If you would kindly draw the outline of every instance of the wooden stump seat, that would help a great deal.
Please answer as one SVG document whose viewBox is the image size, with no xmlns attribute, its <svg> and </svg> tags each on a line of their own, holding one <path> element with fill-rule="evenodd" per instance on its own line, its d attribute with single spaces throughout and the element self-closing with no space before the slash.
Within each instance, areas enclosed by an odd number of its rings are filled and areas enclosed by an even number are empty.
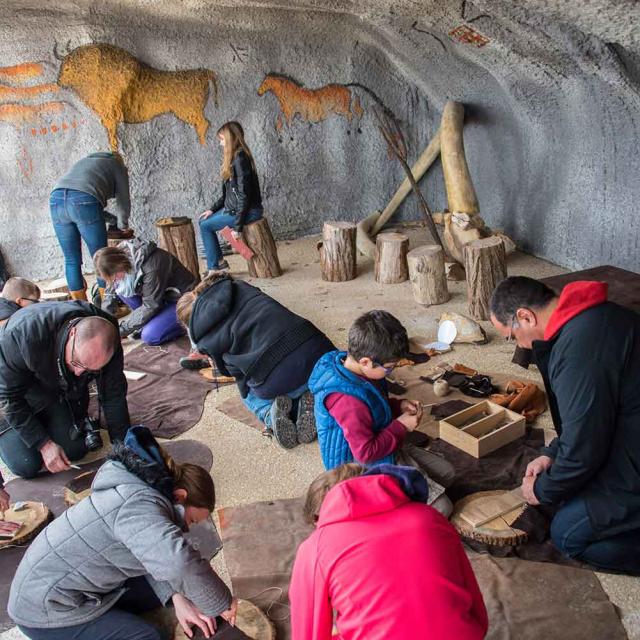
<svg viewBox="0 0 640 640">
<path fill-rule="evenodd" d="M 248 224 L 243 227 L 243 237 L 244 241 L 254 253 L 254 256 L 248 260 L 248 267 L 249 273 L 252 277 L 263 278 L 274 278 L 282 275 L 282 270 L 279 261 L 276 245 L 272 235 L 268 221 L 264 217 L 254 222 Z"/>
</svg>

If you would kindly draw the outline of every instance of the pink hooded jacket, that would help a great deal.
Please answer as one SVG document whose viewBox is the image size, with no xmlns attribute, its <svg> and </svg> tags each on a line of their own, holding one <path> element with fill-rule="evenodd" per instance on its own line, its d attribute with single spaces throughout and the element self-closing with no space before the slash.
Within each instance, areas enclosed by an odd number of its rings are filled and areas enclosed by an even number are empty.
<svg viewBox="0 0 640 640">
<path fill-rule="evenodd" d="M 354 478 L 340 483 L 328 491 L 322 506 L 316 530 L 300 545 L 295 562 L 289 591 L 293 640 L 329 640 L 333 637 L 342 640 L 479 640 L 485 636 L 488 624 L 484 603 L 471 567 L 456 532 L 443 516 L 424 504 L 411 501 L 393 476 L 380 474 Z M 334 609 L 338 635 L 332 636 Z"/>
</svg>

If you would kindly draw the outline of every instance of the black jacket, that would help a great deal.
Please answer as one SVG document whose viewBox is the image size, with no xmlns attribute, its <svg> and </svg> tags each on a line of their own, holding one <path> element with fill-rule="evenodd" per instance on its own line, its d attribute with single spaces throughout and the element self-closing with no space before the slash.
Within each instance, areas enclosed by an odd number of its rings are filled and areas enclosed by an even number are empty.
<svg viewBox="0 0 640 640">
<path fill-rule="evenodd" d="M 174 256 L 170 253 L 157 247 L 154 242 L 138 241 L 141 265 L 137 266 L 135 294 L 141 296 L 142 302 L 141 306 L 134 310 L 120 322 L 120 336 L 126 336 L 140 329 L 150 320 L 163 309 L 167 303 L 175 301 L 184 293 L 192 289 L 196 283 L 195 276 Z M 106 289 L 101 308 L 113 312 L 116 295 L 112 287 Z M 125 241 L 118 246 L 123 245 L 131 241 Z"/>
<path fill-rule="evenodd" d="M 216 282 L 196 299 L 193 308 L 189 327 L 191 338 L 197 345 L 199 351 L 213 358 L 221 374 L 235 376 L 242 397 L 246 397 L 248 390 L 247 381 L 251 380 L 255 384 L 261 384 L 280 361 L 309 339 L 322 334 L 311 322 L 293 313 L 259 289 L 239 280 L 224 277 Z"/>
<path fill-rule="evenodd" d="M 10 300 L 8 300 L 0 296 L 0 321 L 6 320 L 22 307 L 18 304 Z"/>
<path fill-rule="evenodd" d="M 585 498 L 591 522 L 596 529 L 611 534 L 640 527 L 640 315 L 612 303 L 604 302 L 583 311 L 568 321 L 551 340 L 533 342 L 534 357 L 544 380 L 552 416 L 558 436 L 544 452 L 555 459 L 551 468 L 537 478 L 533 490 L 542 504 L 559 504 L 579 495 Z"/>
<path fill-rule="evenodd" d="M 45 428 L 35 413 L 65 397 L 78 419 L 77 408 L 85 408 L 88 400 L 88 383 L 94 377 L 89 375 L 78 377 L 68 370 L 64 361 L 64 347 L 68 335 L 70 320 L 97 314 L 116 324 L 114 317 L 83 301 L 41 303 L 27 307 L 10 318 L 0 334 L 0 410 L 4 419 L 2 429 L 15 428 L 27 446 L 39 448 L 49 437 Z M 114 356 L 96 377 L 100 403 L 113 441 L 122 439 L 130 425 L 126 398 L 127 384 L 123 371 L 123 351 L 119 342 Z"/>
<path fill-rule="evenodd" d="M 222 195 L 210 208 L 214 213 L 223 207 L 230 213 L 236 216 L 235 230 L 242 231 L 246 214 L 251 209 L 262 206 L 262 201 L 258 177 L 254 171 L 250 161 L 243 149 L 239 149 L 232 163 L 232 175 L 230 179 L 223 182 Z"/>
</svg>

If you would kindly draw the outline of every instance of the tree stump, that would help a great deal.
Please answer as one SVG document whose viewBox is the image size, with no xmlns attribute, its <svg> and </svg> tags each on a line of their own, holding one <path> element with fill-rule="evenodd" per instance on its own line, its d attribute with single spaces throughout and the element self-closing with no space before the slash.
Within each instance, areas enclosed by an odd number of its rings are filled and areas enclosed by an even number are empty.
<svg viewBox="0 0 640 640">
<path fill-rule="evenodd" d="M 357 275 L 356 258 L 356 224 L 340 221 L 324 222 L 322 234 L 323 239 L 319 246 L 321 272 L 323 281 L 340 282 L 354 279 Z"/>
<path fill-rule="evenodd" d="M 426 245 L 414 249 L 407 254 L 408 269 L 413 291 L 414 298 L 417 303 L 423 305 L 432 305 L 443 304 L 449 300 L 449 296 L 444 263 L 444 250 L 438 245 Z"/>
<path fill-rule="evenodd" d="M 488 320 L 490 316 L 489 303 L 490 298 L 497 284 L 507 276 L 505 247 L 501 238 L 494 236 L 470 242 L 464 247 L 468 305 L 470 314 L 477 320 Z"/>
<path fill-rule="evenodd" d="M 408 273 L 407 256 L 409 241 L 408 237 L 404 234 L 393 232 L 379 234 L 376 239 L 375 274 L 375 278 L 378 283 L 385 284 L 393 284 L 402 282 L 408 279 Z"/>
<path fill-rule="evenodd" d="M 272 235 L 268 221 L 264 217 L 243 227 L 243 237 L 245 242 L 253 252 L 254 256 L 248 262 L 248 269 L 251 276 L 261 278 L 274 278 L 282 275 L 282 270 L 279 262 L 276 245 Z"/>
<path fill-rule="evenodd" d="M 200 274 L 193 223 L 188 217 L 181 216 L 179 217 L 168 217 L 157 220 L 155 224 L 158 230 L 159 242 L 159 247 L 167 251 L 176 257 L 196 278 L 196 282 L 200 282 Z"/>
</svg>

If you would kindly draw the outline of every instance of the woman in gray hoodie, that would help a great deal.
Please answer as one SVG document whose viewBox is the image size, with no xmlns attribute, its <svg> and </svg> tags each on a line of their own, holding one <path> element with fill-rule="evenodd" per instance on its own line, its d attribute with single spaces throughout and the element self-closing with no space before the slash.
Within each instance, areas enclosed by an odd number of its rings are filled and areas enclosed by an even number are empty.
<svg viewBox="0 0 640 640">
<path fill-rule="evenodd" d="M 160 632 L 136 614 L 173 602 L 178 621 L 190 636 L 192 626 L 198 626 L 207 638 L 215 633 L 217 615 L 234 625 L 236 603 L 226 585 L 183 536 L 188 527 L 207 518 L 215 505 L 215 489 L 210 475 L 198 465 L 175 463 L 161 448 L 146 427 L 131 427 L 123 443 L 115 443 L 112 458 L 100 468 L 93 482 L 91 495 L 69 509 L 45 528 L 32 543 L 19 566 L 11 586 L 8 613 L 30 640 L 112 640 L 117 637 L 132 640 L 161 640 Z"/>
</svg>

